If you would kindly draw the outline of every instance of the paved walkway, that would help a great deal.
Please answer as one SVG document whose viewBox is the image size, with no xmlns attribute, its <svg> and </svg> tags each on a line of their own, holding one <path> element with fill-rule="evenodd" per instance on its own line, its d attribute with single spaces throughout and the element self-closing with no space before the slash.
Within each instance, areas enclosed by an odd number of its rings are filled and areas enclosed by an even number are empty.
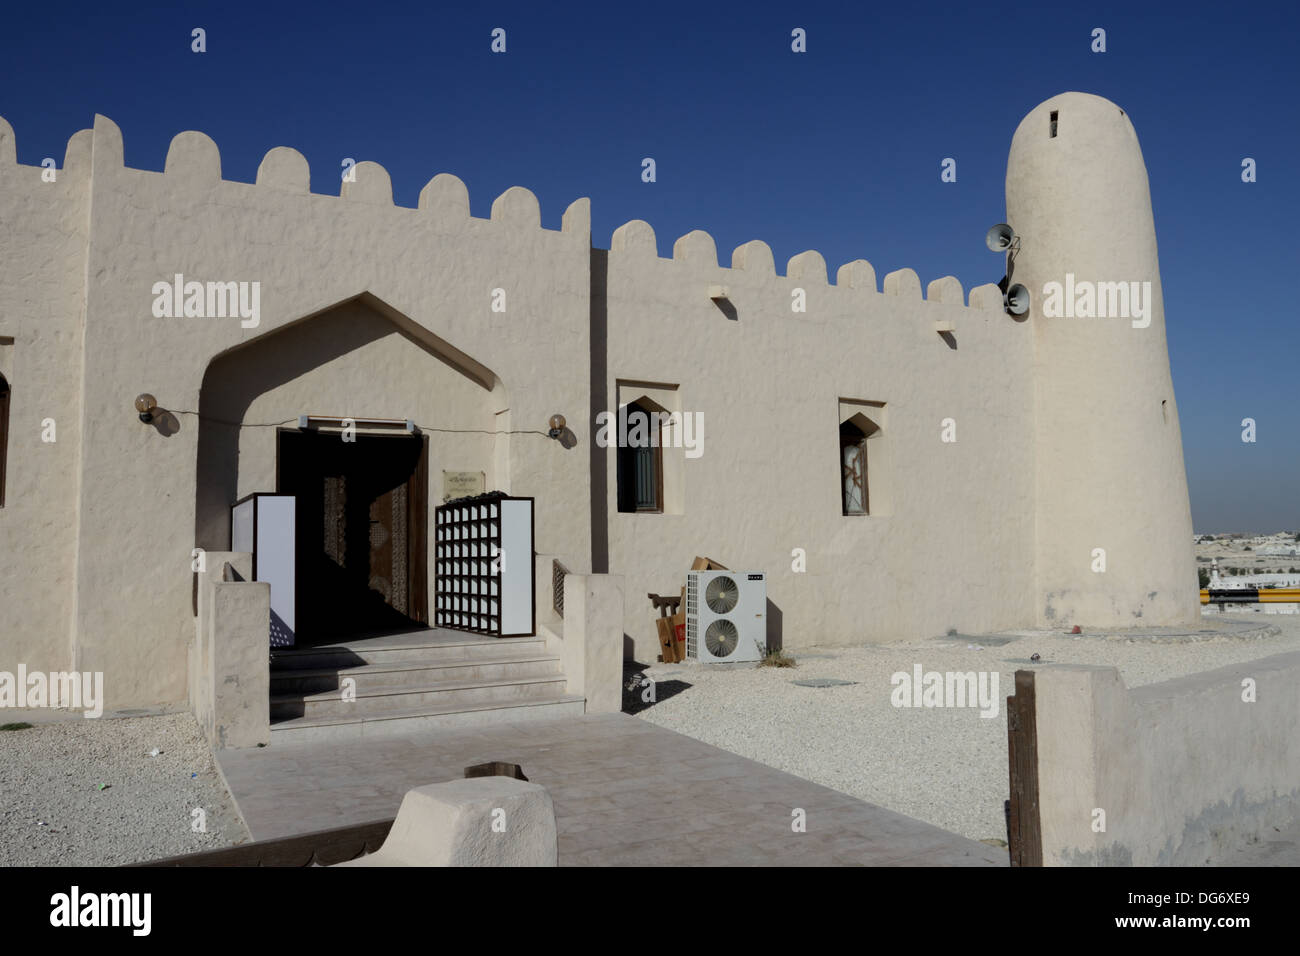
<svg viewBox="0 0 1300 956">
<path fill-rule="evenodd" d="M 518 763 L 531 781 L 547 786 L 556 807 L 560 865 L 795 865 L 918 865 L 1007 866 L 1007 853 L 620 713 L 542 722 L 496 725 L 399 737 L 219 752 L 217 760 L 254 839 L 263 840 L 394 816 L 405 792 L 412 787 L 463 777 L 464 767 L 494 760 Z M 795 809 L 806 813 L 806 833 L 792 831 Z"/>
</svg>

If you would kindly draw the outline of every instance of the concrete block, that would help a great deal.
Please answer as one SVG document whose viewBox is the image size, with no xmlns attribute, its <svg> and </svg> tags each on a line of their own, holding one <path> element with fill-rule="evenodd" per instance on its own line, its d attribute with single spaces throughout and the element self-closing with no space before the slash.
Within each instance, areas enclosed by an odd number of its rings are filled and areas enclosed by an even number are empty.
<svg viewBox="0 0 1300 956">
<path fill-rule="evenodd" d="M 389 835 L 382 847 L 374 853 L 339 866 L 557 866 L 557 833 L 552 798 L 543 786 L 506 777 L 482 777 L 452 781 L 415 788 L 406 793 Z"/>
</svg>

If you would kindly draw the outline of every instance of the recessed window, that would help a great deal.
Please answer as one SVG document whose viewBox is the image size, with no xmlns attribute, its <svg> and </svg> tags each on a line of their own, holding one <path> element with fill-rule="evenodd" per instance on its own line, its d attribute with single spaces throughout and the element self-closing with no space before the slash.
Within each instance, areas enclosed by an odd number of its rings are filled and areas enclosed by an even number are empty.
<svg viewBox="0 0 1300 956">
<path fill-rule="evenodd" d="M 885 424 L 885 403 L 842 399 L 840 403 L 838 453 L 838 473 L 842 516 L 889 515 L 890 511 L 887 483 L 888 449 L 883 440 Z"/>
<path fill-rule="evenodd" d="M 699 457 L 703 449 L 703 431 L 700 412 L 683 412 L 678 384 L 617 379 L 614 397 L 617 410 L 606 418 L 607 430 L 603 438 L 598 431 L 597 442 L 612 452 L 609 479 L 618 513 L 681 515 L 685 513 L 685 481 L 688 460 Z"/>
<path fill-rule="evenodd" d="M 4 376 L 0 374 L 0 507 L 4 507 L 7 452 L 7 442 L 9 421 L 10 387 Z"/>
<path fill-rule="evenodd" d="M 636 401 L 621 408 L 620 413 L 626 416 L 626 445 L 621 440 L 617 451 L 618 510 L 622 512 L 661 513 L 663 509 L 662 419 L 667 414 Z"/>
<path fill-rule="evenodd" d="M 1057 136 L 1058 124 L 1058 111 L 1050 111 L 1050 131 L 1049 138 L 1054 138 Z"/>
</svg>

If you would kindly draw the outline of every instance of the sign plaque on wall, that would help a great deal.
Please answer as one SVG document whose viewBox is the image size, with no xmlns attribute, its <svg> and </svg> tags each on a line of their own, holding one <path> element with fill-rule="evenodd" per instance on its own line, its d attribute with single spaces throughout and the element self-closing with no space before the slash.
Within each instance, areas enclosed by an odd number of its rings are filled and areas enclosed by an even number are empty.
<svg viewBox="0 0 1300 956">
<path fill-rule="evenodd" d="M 481 472 L 473 472 L 451 471 L 443 470 L 443 501 L 483 494 L 485 490 L 485 474 Z"/>
</svg>

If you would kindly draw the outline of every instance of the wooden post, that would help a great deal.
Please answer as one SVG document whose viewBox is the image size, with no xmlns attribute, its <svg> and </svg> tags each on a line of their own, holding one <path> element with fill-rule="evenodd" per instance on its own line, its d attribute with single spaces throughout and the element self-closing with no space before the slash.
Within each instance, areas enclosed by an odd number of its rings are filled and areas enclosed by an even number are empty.
<svg viewBox="0 0 1300 956">
<path fill-rule="evenodd" d="M 1042 866 L 1042 850 L 1037 749 L 1034 671 L 1022 670 L 1015 673 L 1015 694 L 1007 699 L 1008 741 L 1010 779 L 1010 801 L 1008 833 L 1011 866 Z"/>
</svg>

